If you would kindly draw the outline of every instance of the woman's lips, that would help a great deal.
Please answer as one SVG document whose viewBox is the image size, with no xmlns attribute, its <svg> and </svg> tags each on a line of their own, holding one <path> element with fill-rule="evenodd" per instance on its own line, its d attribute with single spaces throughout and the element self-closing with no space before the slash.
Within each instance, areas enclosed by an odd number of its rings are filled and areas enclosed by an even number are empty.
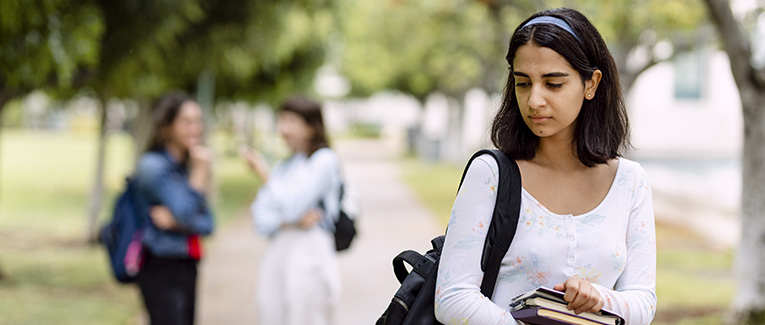
<svg viewBox="0 0 765 325">
<path fill-rule="evenodd" d="M 535 123 L 544 123 L 551 119 L 551 117 L 539 116 L 530 116 L 531 121 Z"/>
</svg>

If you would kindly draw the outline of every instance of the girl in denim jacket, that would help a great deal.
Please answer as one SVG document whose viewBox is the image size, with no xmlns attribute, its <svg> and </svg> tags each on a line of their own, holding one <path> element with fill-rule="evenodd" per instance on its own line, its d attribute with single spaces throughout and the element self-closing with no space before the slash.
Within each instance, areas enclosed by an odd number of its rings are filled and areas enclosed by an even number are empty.
<svg viewBox="0 0 765 325">
<path fill-rule="evenodd" d="M 197 266 L 201 256 L 200 236 L 209 235 L 214 227 L 212 215 L 206 199 L 209 183 L 212 152 L 202 144 L 204 126 L 201 108 L 190 96 L 174 92 L 161 98 L 155 107 L 152 134 L 147 150 L 140 158 L 135 176 L 142 207 L 151 221 L 145 230 L 143 242 L 146 254 L 144 265 L 138 277 L 139 287 L 152 324 L 194 324 Z"/>
</svg>

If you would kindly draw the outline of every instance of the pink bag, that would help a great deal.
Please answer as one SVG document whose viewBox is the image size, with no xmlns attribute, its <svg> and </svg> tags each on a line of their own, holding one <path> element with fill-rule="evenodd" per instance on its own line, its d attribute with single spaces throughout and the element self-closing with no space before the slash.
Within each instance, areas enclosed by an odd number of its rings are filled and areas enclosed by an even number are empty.
<svg viewBox="0 0 765 325">
<path fill-rule="evenodd" d="M 143 233 L 142 229 L 134 232 L 133 236 L 128 246 L 125 256 L 124 263 L 126 272 L 130 276 L 136 276 L 140 271 L 143 265 L 144 259 L 144 254 L 142 242 L 143 237 Z"/>
</svg>

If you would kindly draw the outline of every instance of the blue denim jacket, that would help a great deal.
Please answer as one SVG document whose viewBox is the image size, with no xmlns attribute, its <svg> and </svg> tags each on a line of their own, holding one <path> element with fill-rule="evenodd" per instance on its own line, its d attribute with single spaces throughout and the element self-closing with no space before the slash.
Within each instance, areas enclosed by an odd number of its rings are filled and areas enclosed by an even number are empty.
<svg viewBox="0 0 765 325">
<path fill-rule="evenodd" d="M 147 152 L 140 158 L 135 175 L 139 198 L 137 202 L 139 209 L 149 221 L 144 233 L 143 243 L 153 255 L 170 258 L 183 258 L 190 257 L 188 244 L 190 235 L 208 235 L 213 231 L 214 225 L 212 214 L 206 202 L 204 195 L 190 187 L 188 171 L 186 167 L 180 164 L 165 150 L 154 152 Z M 151 221 L 149 214 L 150 207 L 162 205 L 170 210 L 182 230 L 175 231 L 167 231 L 158 229 Z"/>
</svg>

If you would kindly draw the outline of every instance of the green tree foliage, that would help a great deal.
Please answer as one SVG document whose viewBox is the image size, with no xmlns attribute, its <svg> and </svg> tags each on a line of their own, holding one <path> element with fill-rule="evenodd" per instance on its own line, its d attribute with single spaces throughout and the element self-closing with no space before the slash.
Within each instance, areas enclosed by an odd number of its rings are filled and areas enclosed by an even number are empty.
<svg viewBox="0 0 765 325">
<path fill-rule="evenodd" d="M 30 1 L 11 0 L 0 2 L 0 47 L 3 53 L 0 57 L 0 112 L 7 101 L 35 89 L 47 89 L 70 90 L 82 84 L 84 76 L 82 69 L 97 67 L 99 63 L 100 40 L 104 27 L 100 10 L 95 4 L 64 0 Z"/>
<path fill-rule="evenodd" d="M 691 50 L 693 46 L 706 40 L 704 34 L 705 30 L 698 28 L 706 23 L 703 7 L 698 0 L 632 0 L 618 1 L 596 0 L 570 0 L 571 6 L 578 9 L 588 16 L 607 42 L 619 69 L 623 90 L 628 90 L 640 73 L 660 62 L 670 59 L 675 54 Z M 662 41 L 666 45 L 672 45 L 668 53 L 662 53 Z"/>
<path fill-rule="evenodd" d="M 244 1 L 224 2 L 209 0 L 183 1 L 159 0 L 118 1 L 92 0 L 67 0 L 33 1 L 12 0 L 0 2 L 0 45 L 4 52 L 0 60 L 0 99 L 21 95 L 34 89 L 71 90 L 88 87 L 105 98 L 153 98 L 170 89 L 182 89 L 193 92 L 200 72 L 212 68 L 220 86 L 219 92 L 222 96 L 255 100 L 277 99 L 294 90 L 306 91 L 316 68 L 323 62 L 326 38 L 332 25 L 331 1 Z M 71 92 L 61 96 L 72 96 Z"/>
<path fill-rule="evenodd" d="M 225 23 L 208 29 L 206 33 L 196 33 L 188 48 L 199 52 L 212 51 L 208 55 L 212 60 L 189 56 L 193 60 L 203 60 L 192 66 L 204 66 L 215 71 L 217 83 L 216 92 L 218 97 L 247 100 L 252 102 L 261 101 L 273 104 L 283 99 L 291 93 L 309 91 L 317 69 L 324 62 L 327 38 L 332 27 L 331 2 L 300 1 L 242 1 L 239 7 L 249 11 L 249 15 L 238 19 L 227 19 L 225 13 L 212 19 L 222 19 Z M 221 11 L 228 10 L 230 16 L 240 14 L 231 9 L 231 3 L 219 4 L 215 1 L 209 1 Z"/>
<path fill-rule="evenodd" d="M 102 44 L 99 56 L 99 65 L 92 70 L 93 77 L 88 84 L 105 98 L 116 97 L 149 98 L 154 97 L 175 86 L 178 75 L 168 73 L 167 64 L 171 60 L 178 60 L 179 50 L 179 38 L 188 31 L 191 25 L 203 19 L 205 13 L 196 1 L 180 1 L 160 0 L 154 1 L 141 0 L 137 1 L 99 1 L 98 5 L 105 24 L 105 32 L 100 40 Z"/>
<path fill-rule="evenodd" d="M 104 1 L 102 5 L 107 26 L 100 76 L 94 87 L 109 87 L 109 92 L 118 97 L 156 96 L 170 89 L 181 89 L 194 92 L 199 74 L 206 69 L 213 70 L 216 81 L 216 93 L 220 96 L 253 100 L 276 98 L 296 89 L 302 90 L 306 87 L 305 79 L 312 79 L 314 71 L 323 60 L 323 45 L 330 26 L 327 10 L 328 2 L 291 1 L 226 1 L 200 0 L 196 1 L 141 1 L 127 4 Z"/>
<path fill-rule="evenodd" d="M 494 71 L 502 71 L 503 62 L 502 48 L 506 47 L 507 35 L 497 25 L 496 17 L 489 17 L 485 4 L 475 1 L 441 1 L 437 0 L 361 2 L 346 0 L 340 7 L 347 11 L 342 15 L 341 27 L 345 36 L 342 72 L 352 81 L 352 95 L 364 96 L 385 88 L 401 90 L 422 99 L 436 89 L 453 96 L 461 94 L 473 87 L 486 84 L 485 80 L 490 79 L 491 86 L 498 87 L 502 84 Z"/>
<path fill-rule="evenodd" d="M 508 66 L 504 59 L 509 38 L 518 24 L 532 13 L 542 9 L 565 6 L 578 9 L 591 19 L 607 41 L 623 76 L 624 89 L 628 89 L 638 74 L 670 56 L 655 49 L 663 39 L 675 45 L 675 52 L 689 48 L 696 40 L 697 27 L 703 21 L 704 13 L 696 0 L 637 0 L 617 1 L 595 0 L 542 1 L 474 0 L 427 0 L 417 1 L 397 0 L 370 2 L 339 0 L 342 4 L 341 27 L 345 37 L 342 70 L 352 83 L 352 95 L 364 96 L 383 89 L 397 89 L 422 99 L 436 89 L 455 97 L 471 87 L 479 87 L 491 92 L 501 91 Z"/>
</svg>

